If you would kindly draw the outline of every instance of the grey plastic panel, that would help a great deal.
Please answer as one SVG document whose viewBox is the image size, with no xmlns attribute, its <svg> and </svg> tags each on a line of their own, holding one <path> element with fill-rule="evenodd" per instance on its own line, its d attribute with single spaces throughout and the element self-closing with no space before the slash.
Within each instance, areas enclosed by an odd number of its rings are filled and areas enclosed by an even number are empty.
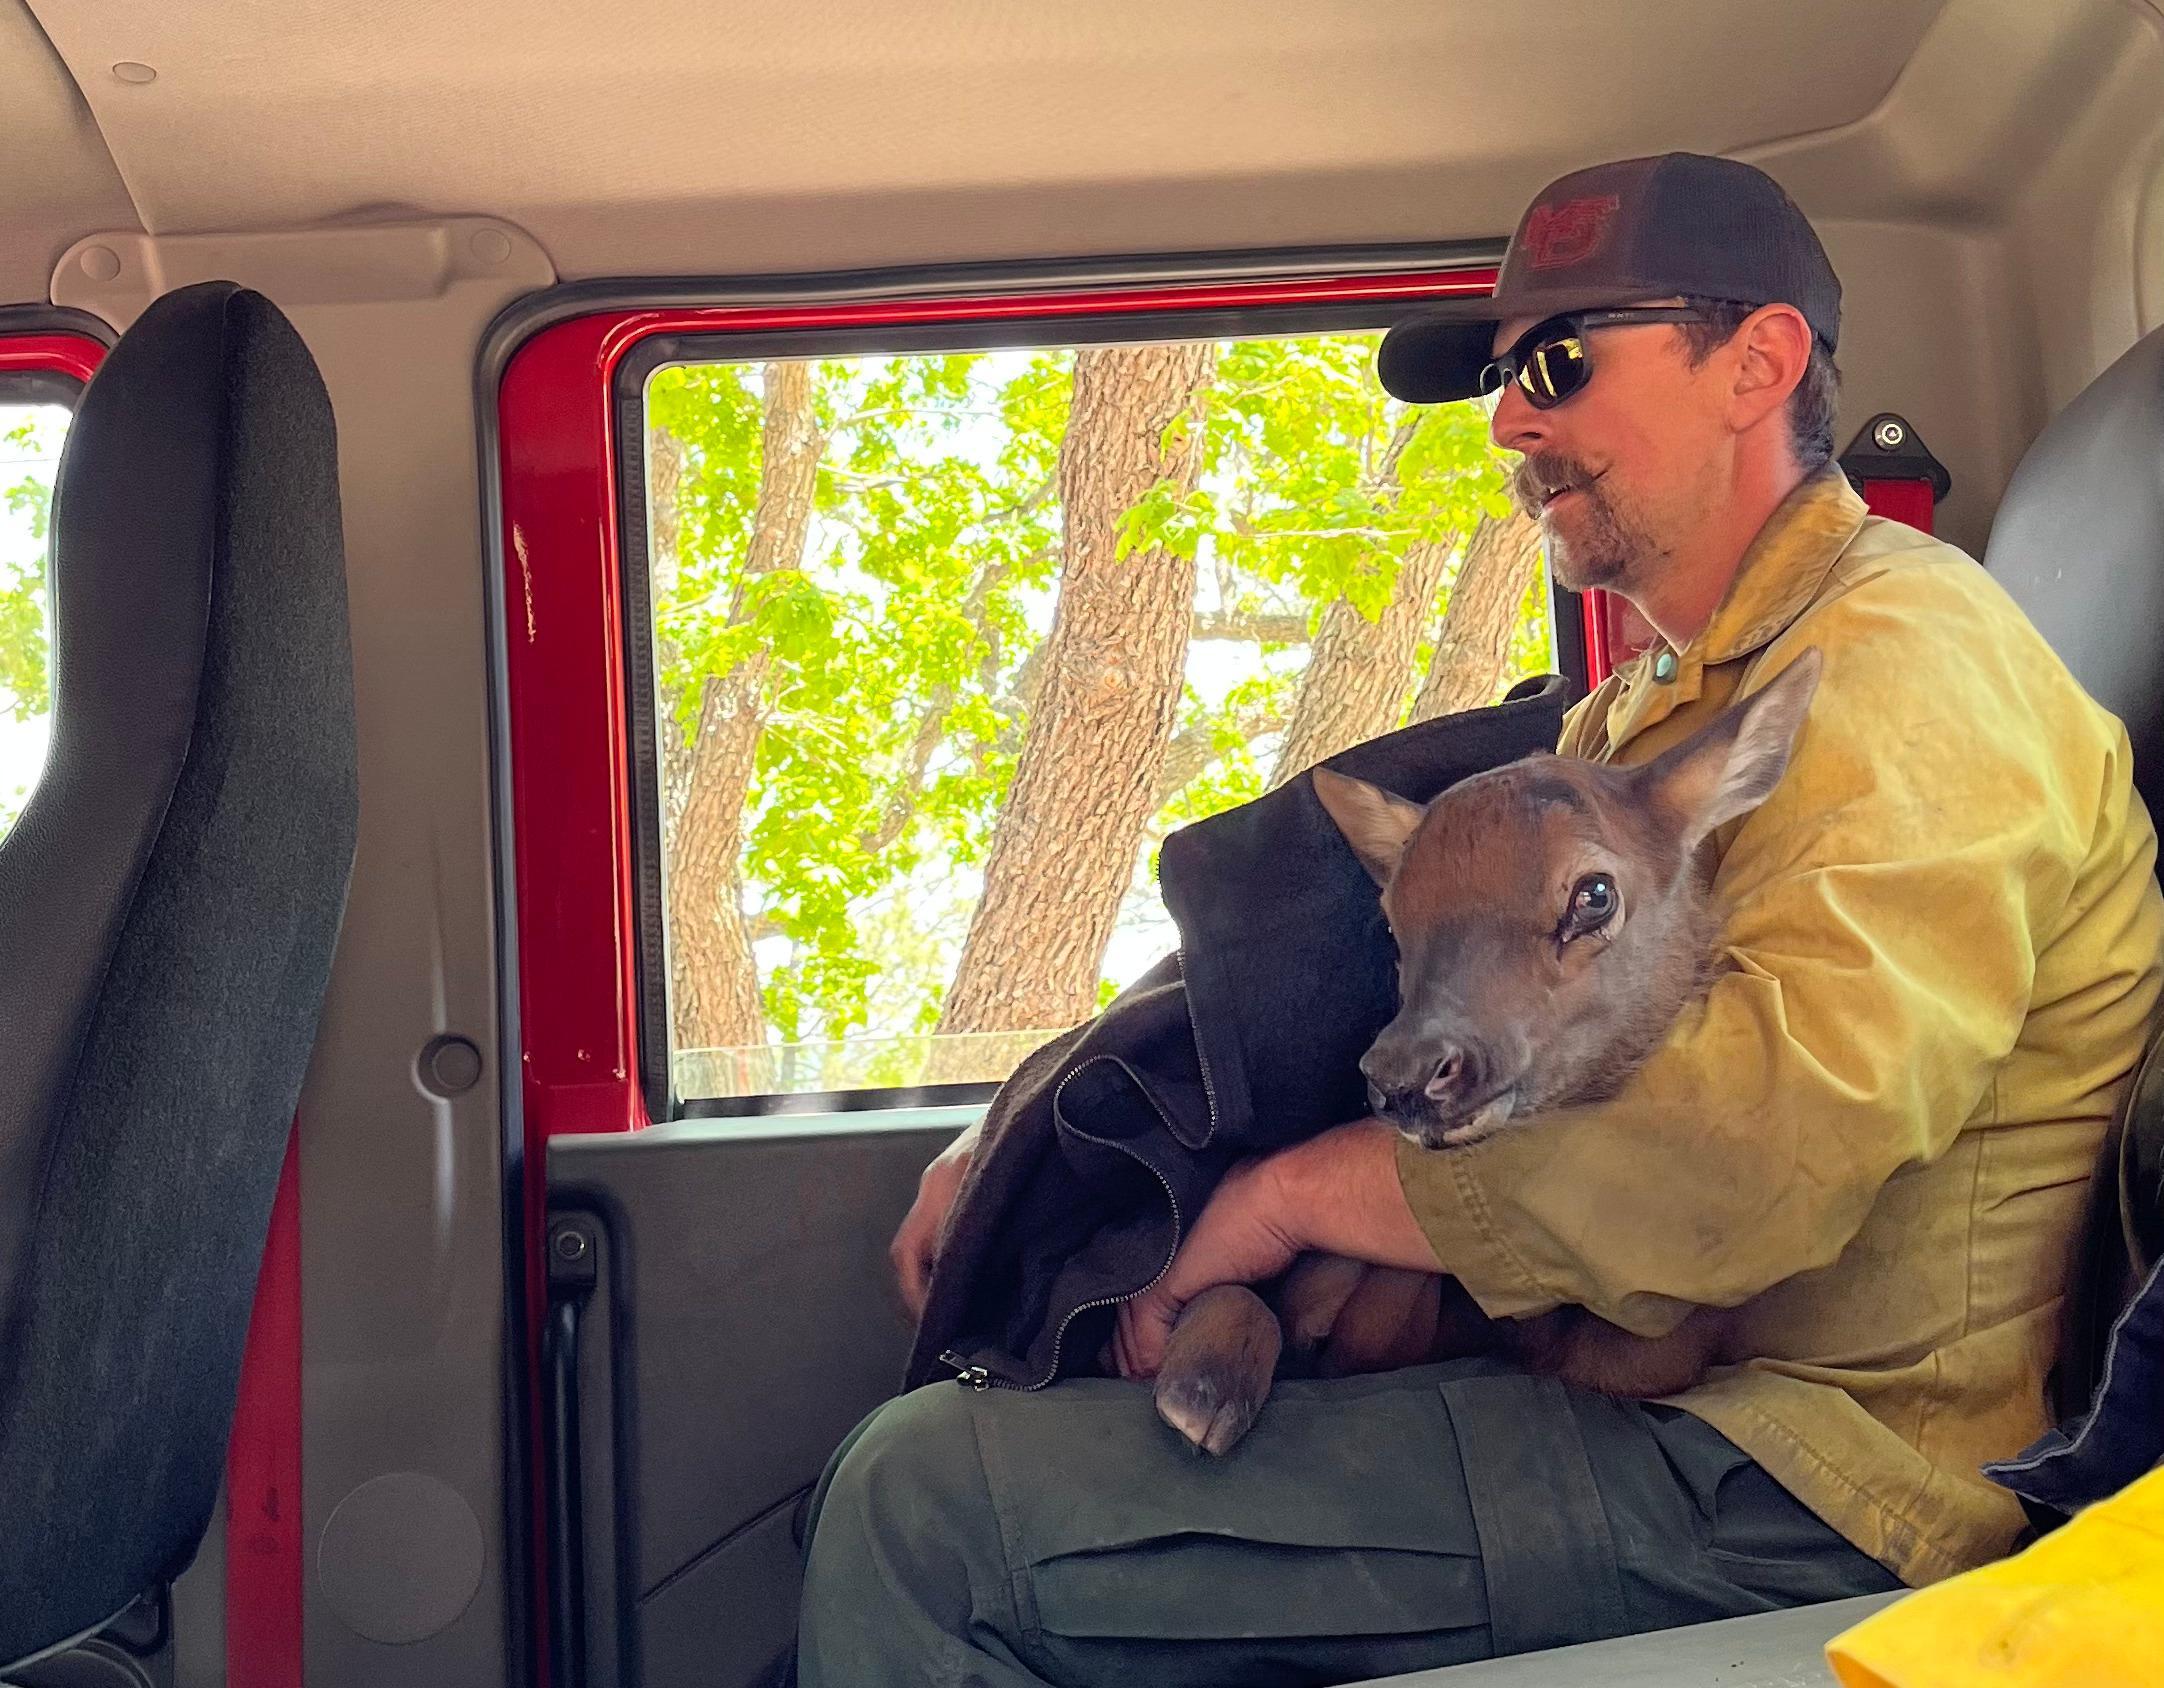
<svg viewBox="0 0 2164 1688">
<path fill-rule="evenodd" d="M 174 1688 L 224 1688 L 226 1677 L 226 1635 L 225 1631 L 227 1502 L 222 1484 L 205 1537 L 191 1565 L 171 1584 Z"/>
<path fill-rule="evenodd" d="M 1668 1630 L 1615 1640 L 1375 1680 L 1360 1688 L 1832 1688 L 1836 1680 L 1824 1657 L 1825 1643 L 1900 1596 L 1879 1595 Z"/>
<path fill-rule="evenodd" d="M 659 1688 L 710 1683 L 763 1682 L 761 1675 L 738 1673 L 783 1657 L 793 1642 L 801 1581 L 800 1504 L 792 1500 L 743 1530 L 641 1602 L 637 1626 L 643 1683 Z M 729 1654 L 718 1666 L 714 1654 L 717 1635 Z"/>
<path fill-rule="evenodd" d="M 599 1281 L 579 1336 L 588 1684 L 724 1687 L 760 1682 L 792 1637 L 799 1576 L 799 1503 L 845 1435 L 899 1384 L 911 1332 L 892 1293 L 886 1246 L 914 1196 L 921 1169 L 980 1109 L 956 1108 L 684 1122 L 625 1136 L 559 1138 L 549 1151 L 551 1220 L 584 1213 L 600 1230 Z"/>
</svg>

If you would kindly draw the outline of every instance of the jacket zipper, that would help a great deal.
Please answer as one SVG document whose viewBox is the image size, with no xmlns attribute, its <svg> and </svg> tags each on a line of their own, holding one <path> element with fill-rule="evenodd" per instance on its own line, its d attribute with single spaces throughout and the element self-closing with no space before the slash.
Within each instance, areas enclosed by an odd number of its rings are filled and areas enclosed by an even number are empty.
<svg viewBox="0 0 2164 1688">
<path fill-rule="evenodd" d="M 1190 1032 L 1197 1056 L 1199 1070 L 1204 1091 L 1209 1128 L 1208 1140 L 1213 1139 L 1219 1118 L 1219 1107 L 1213 1078 L 1207 1054 L 1199 1037 L 1194 1037 L 1192 1010 L 1190 1006 Z M 1175 956 L 1185 993 L 1186 980 L 1185 949 L 1184 944 L 1176 948 Z"/>
<path fill-rule="evenodd" d="M 1057 1376 L 1066 1332 L 1075 1319 L 1088 1312 L 1129 1300 L 1148 1292 L 1169 1272 L 1184 1236 L 1184 1217 L 1169 1181 L 1154 1165 L 1111 1141 L 1070 1126 L 1085 1139 L 1127 1154 L 1151 1172 L 1164 1192 L 1173 1217 L 1174 1235 L 1164 1260 L 1150 1280 L 1134 1292 L 1095 1299 L 1072 1308 L 1056 1329 L 1050 1364 L 1045 1374 L 1034 1382 L 1019 1383 L 997 1376 L 984 1366 L 971 1363 L 952 1349 L 941 1353 L 939 1362 L 957 1370 L 956 1382 L 978 1393 L 993 1387 L 1025 1392 L 1037 1392 L 1047 1387 Z M 1075 1075 L 1071 1071 L 1055 1091 L 1053 1107 L 1057 1119 L 1061 1094 Z M 1172 1124 L 1152 1098 L 1151 1103 L 1169 1132 Z M 1205 1094 L 1209 1086 L 1205 1069 Z"/>
<path fill-rule="evenodd" d="M 1209 1122 L 1209 1132 L 1212 1139 L 1219 1119 L 1218 1100 L 1207 1054 L 1200 1039 L 1193 1038 L 1204 1092 Z M 1184 941 L 1175 948 L 1175 958 L 1184 992 L 1187 974 Z M 1160 903 L 1163 899 L 1162 868 L 1162 855 L 1160 851 L 1153 873 L 1159 891 Z M 1190 1010 L 1191 1038 L 1193 1031 L 1193 1018 Z"/>
</svg>

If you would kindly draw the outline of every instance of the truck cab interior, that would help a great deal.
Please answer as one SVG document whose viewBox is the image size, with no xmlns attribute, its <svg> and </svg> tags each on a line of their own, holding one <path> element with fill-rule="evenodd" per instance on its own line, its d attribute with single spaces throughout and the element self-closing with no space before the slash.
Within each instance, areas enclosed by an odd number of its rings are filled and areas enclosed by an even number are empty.
<svg viewBox="0 0 2164 1688">
<path fill-rule="evenodd" d="M 1543 182 L 1593 161 L 1686 148 L 1760 164 L 1812 217 L 1845 288 L 1837 450 L 1876 508 L 1951 538 L 2007 586 L 2091 693 L 2126 722 L 2152 810 L 2164 793 L 2164 15 L 2156 0 L 1645 0 L 1015 8 L 629 0 L 621 11 L 483 0 L 320 8 L 0 0 L 0 1238 L 0 1682 L 174 1688 L 671 1688 L 785 1681 L 809 1491 L 844 1434 L 898 1385 L 908 1344 L 887 1250 L 924 1169 L 1021 1057 L 1172 946 L 1149 871 L 1163 834 L 1408 715 L 1489 704 L 1530 673 L 1594 683 L 1633 643 L 1623 606 L 1559 589 L 1510 524 L 1479 410 L 1416 424 L 1371 384 L 1375 337 L 1430 300 L 1486 290 L 1518 213 Z M 1059 662 L 1058 592 L 1126 556 L 1164 559 L 1169 586 L 1106 636 L 1173 655 L 1129 818 L 1063 816 L 1031 882 L 1003 804 Z M 1435 1684 L 1827 1683 L 1821 1646 L 1857 1613 L 1829 1607 L 1434 1672 Z M 1086 426 L 1083 369 L 1166 454 L 1107 515 L 1098 559 L 1058 470 Z M 1126 756 L 1121 730 L 1075 736 L 1082 761 Z"/>
</svg>

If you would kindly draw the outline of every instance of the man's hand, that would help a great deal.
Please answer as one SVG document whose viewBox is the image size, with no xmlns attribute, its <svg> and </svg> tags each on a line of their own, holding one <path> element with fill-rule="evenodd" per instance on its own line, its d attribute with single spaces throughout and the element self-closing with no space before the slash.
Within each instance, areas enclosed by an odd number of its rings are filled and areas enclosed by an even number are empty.
<svg viewBox="0 0 2164 1688">
<path fill-rule="evenodd" d="M 1237 1165 L 1225 1175 L 1185 1239 L 1172 1265 L 1154 1287 L 1120 1306 L 1112 1346 L 1123 1377 L 1146 1380 L 1157 1372 L 1173 1325 L 1187 1302 L 1218 1283 L 1257 1283 L 1278 1275 L 1304 1250 L 1323 1250 L 1371 1263 L 1434 1272 L 1443 1270 L 1405 1200 L 1396 1167 L 1396 1132 L 1378 1120 L 1339 1127 L 1270 1156 Z"/>
<path fill-rule="evenodd" d="M 980 1140 L 982 1124 L 971 1124 L 921 1174 L 918 1195 L 889 1246 L 902 1301 L 911 1319 L 921 1319 L 942 1226 Z"/>
<path fill-rule="evenodd" d="M 1299 1252 L 1282 1186 L 1281 1155 L 1237 1164 L 1222 1177 L 1168 1270 L 1155 1286 L 1119 1306 L 1112 1350 L 1122 1376 L 1132 1379 L 1151 1379 L 1159 1369 L 1175 1321 L 1187 1302 L 1208 1289 L 1223 1283 L 1255 1283 L 1278 1275 Z"/>
</svg>

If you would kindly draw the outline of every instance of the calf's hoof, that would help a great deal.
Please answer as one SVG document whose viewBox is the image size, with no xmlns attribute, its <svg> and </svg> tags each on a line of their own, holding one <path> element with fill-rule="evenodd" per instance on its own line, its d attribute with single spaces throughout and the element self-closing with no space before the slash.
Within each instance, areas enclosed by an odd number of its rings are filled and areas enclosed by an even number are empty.
<svg viewBox="0 0 2164 1688">
<path fill-rule="evenodd" d="M 1267 1397 L 1278 1361 L 1282 1339 L 1278 1319 L 1257 1294 L 1243 1286 L 1222 1285 L 1205 1292 L 1187 1305 L 1174 1327 L 1155 1383 L 1154 1400 L 1159 1415 L 1197 1449 L 1216 1456 L 1228 1452 L 1250 1428 Z"/>
</svg>

